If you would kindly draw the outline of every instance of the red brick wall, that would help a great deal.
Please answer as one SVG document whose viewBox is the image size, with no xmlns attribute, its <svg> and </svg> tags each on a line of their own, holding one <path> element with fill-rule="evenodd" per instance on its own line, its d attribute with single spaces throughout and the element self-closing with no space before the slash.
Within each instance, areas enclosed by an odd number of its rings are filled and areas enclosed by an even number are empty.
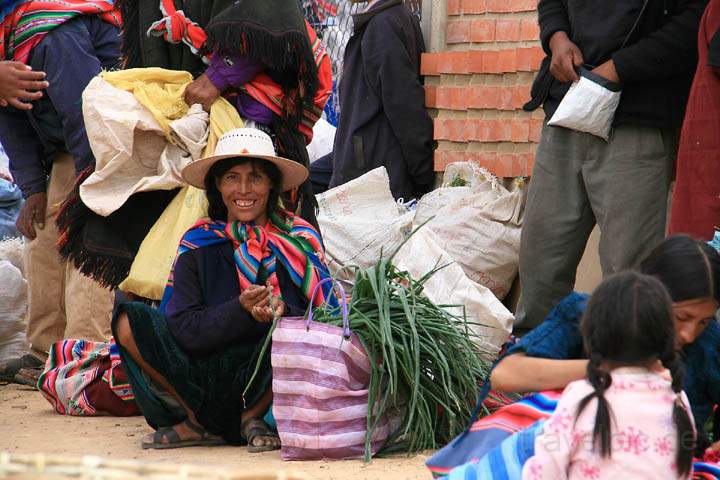
<svg viewBox="0 0 720 480">
<path fill-rule="evenodd" d="M 435 171 L 442 171 L 449 162 L 474 160 L 500 177 L 529 176 L 532 169 L 535 149 L 539 138 L 543 115 L 540 110 L 529 114 L 520 108 L 529 98 L 530 85 L 544 55 L 539 45 L 536 6 L 538 0 L 447 0 L 447 19 L 444 51 L 425 54 L 422 60 L 422 69 L 426 85 L 426 102 L 434 119 L 435 138 L 438 142 L 435 158 Z"/>
</svg>

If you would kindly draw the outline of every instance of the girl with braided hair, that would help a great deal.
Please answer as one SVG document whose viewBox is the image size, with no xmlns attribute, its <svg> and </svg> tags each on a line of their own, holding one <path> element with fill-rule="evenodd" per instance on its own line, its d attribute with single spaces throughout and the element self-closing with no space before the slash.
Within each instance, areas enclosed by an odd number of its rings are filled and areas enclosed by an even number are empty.
<svg viewBox="0 0 720 480">
<path fill-rule="evenodd" d="M 646 478 L 651 470 L 654 477 L 673 479 L 690 477 L 696 434 L 688 400 L 683 390 L 683 368 L 676 350 L 678 344 L 671 299 L 665 287 L 657 278 L 634 272 L 627 272 L 610 277 L 600 285 L 590 299 L 581 322 L 581 329 L 584 346 L 589 356 L 586 379 L 572 382 L 565 389 L 554 413 L 543 426 L 543 432 L 535 440 L 535 454 L 523 466 L 523 478 L 532 480 L 553 479 L 617 479 Z"/>
</svg>

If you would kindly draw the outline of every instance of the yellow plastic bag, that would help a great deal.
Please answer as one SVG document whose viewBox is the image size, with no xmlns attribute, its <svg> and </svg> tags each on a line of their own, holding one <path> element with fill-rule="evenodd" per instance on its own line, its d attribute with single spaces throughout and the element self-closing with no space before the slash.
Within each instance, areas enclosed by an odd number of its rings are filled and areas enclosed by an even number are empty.
<svg viewBox="0 0 720 480">
<path fill-rule="evenodd" d="M 186 186 L 180 191 L 154 225 L 144 240 L 132 265 L 129 275 L 119 286 L 120 290 L 138 295 L 142 297 L 157 300 L 161 299 L 169 275 L 177 252 L 178 245 L 183 234 L 200 218 L 207 215 L 207 200 L 204 191 L 191 186 Z"/>
<path fill-rule="evenodd" d="M 201 218 L 207 216 L 207 200 L 204 191 L 187 185 L 179 192 L 154 225 L 144 240 L 135 258 L 128 277 L 119 285 L 120 290 L 153 300 L 160 300 L 173 264 L 179 243 L 184 233 Z M 176 72 L 153 68 L 149 69 L 137 69 L 103 74 L 105 79 L 110 82 L 110 75 L 116 75 L 112 80 L 115 86 L 133 92 L 139 102 L 151 110 L 160 124 L 164 125 L 184 108 L 185 113 L 188 108 L 183 99 L 185 88 L 191 79 L 186 72 Z M 229 130 L 242 127 L 243 123 L 237 111 L 228 101 L 221 97 L 212 105 L 210 113 L 210 131 L 204 157 L 212 154 L 220 137 Z M 165 86 L 162 75 L 167 75 L 166 79 L 171 86 Z M 178 79 L 188 81 L 182 85 L 178 85 Z"/>
</svg>

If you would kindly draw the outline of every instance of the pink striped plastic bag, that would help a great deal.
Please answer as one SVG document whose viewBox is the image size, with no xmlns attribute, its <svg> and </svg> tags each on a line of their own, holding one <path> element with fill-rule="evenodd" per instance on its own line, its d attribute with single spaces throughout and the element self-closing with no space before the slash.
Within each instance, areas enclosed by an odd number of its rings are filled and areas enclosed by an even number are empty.
<svg viewBox="0 0 720 480">
<path fill-rule="evenodd" d="M 335 460 L 360 458 L 364 456 L 367 427 L 368 395 L 371 367 L 368 357 L 356 334 L 350 331 L 346 298 L 342 286 L 336 283 L 339 288 L 343 318 L 343 328 L 312 321 L 312 308 L 307 319 L 300 317 L 285 317 L 279 320 L 272 335 L 273 411 L 281 441 L 281 455 L 284 460 Z M 381 418 L 371 440 L 371 448 L 373 455 L 383 446 L 390 433 L 387 418 Z M 323 279 L 316 288 L 333 279 Z"/>
</svg>

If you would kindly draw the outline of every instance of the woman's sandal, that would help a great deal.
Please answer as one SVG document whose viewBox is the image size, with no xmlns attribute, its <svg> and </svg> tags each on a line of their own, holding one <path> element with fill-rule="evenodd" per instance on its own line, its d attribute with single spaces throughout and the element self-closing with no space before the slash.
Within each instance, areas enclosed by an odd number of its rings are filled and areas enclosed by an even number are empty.
<svg viewBox="0 0 720 480">
<path fill-rule="evenodd" d="M 201 426 L 194 423 L 189 420 L 184 420 L 183 424 L 192 431 L 198 434 L 200 438 L 182 440 L 176 430 L 172 427 L 163 427 L 158 429 L 153 435 L 153 441 L 149 443 L 143 441 L 141 445 L 143 449 L 170 449 L 194 446 L 216 446 L 225 444 L 224 440 L 211 434 Z"/>
<path fill-rule="evenodd" d="M 277 450 L 281 448 L 279 441 L 279 436 L 274 432 L 270 428 L 262 418 L 258 417 L 252 417 L 243 421 L 241 425 L 242 434 L 247 441 L 247 449 L 249 453 L 256 453 L 268 451 Z M 258 437 L 263 437 L 278 438 L 278 445 L 253 445 L 254 441 Z"/>
</svg>

